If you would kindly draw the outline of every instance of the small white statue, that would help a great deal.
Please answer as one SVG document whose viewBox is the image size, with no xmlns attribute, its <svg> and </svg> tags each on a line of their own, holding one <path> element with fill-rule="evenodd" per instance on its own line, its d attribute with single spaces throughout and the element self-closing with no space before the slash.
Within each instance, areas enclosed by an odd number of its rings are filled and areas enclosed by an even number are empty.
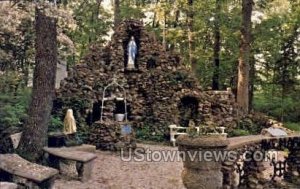
<svg viewBox="0 0 300 189">
<path fill-rule="evenodd" d="M 128 51 L 128 58 L 127 69 L 133 69 L 135 68 L 134 64 L 137 52 L 137 46 L 133 36 L 132 35 L 130 42 L 129 41 L 127 49 Z"/>
<path fill-rule="evenodd" d="M 68 109 L 66 115 L 64 119 L 64 127 L 63 132 L 66 134 L 73 134 L 77 132 L 76 122 L 74 117 L 73 115 L 73 111 L 72 109 Z"/>
</svg>

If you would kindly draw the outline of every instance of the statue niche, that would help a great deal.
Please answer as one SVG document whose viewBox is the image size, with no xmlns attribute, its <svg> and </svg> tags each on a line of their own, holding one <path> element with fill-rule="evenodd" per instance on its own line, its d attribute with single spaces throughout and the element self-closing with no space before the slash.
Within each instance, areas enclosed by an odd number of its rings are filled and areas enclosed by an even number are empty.
<svg viewBox="0 0 300 189">
<path fill-rule="evenodd" d="M 127 46 L 127 56 L 128 54 L 127 61 L 127 67 L 125 67 L 129 70 L 135 69 L 135 64 L 137 52 L 137 44 L 136 44 L 134 36 L 131 36 L 130 40 Z"/>
</svg>

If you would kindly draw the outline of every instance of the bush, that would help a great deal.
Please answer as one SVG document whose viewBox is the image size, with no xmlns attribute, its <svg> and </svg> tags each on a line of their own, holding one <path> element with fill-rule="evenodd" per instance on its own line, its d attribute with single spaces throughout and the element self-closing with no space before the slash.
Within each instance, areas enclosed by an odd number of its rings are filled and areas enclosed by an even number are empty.
<svg viewBox="0 0 300 189">
<path fill-rule="evenodd" d="M 229 137 L 241 136 L 245 136 L 250 135 L 250 132 L 248 130 L 240 129 L 237 129 L 233 130 L 233 131 L 229 133 Z"/>
<path fill-rule="evenodd" d="M 284 126 L 289 129 L 295 131 L 299 131 L 300 133 L 300 122 L 297 123 L 287 122 L 283 124 L 285 125 Z"/>
<path fill-rule="evenodd" d="M 261 129 L 260 125 L 255 124 L 251 118 L 246 117 L 246 118 L 241 119 L 238 123 L 236 128 L 228 132 L 229 137 L 239 136 L 254 135 L 260 134 L 262 127 Z"/>
<path fill-rule="evenodd" d="M 20 90 L 15 93 L 5 93 L 0 95 L 0 130 L 3 129 L 14 126 L 14 127 L 18 127 L 22 125 L 27 116 L 27 108 L 30 100 L 31 90 L 27 88 Z"/>
<path fill-rule="evenodd" d="M 63 129 L 63 121 L 59 117 L 52 115 L 51 117 L 50 124 L 48 130 L 49 132 L 62 131 Z"/>
<path fill-rule="evenodd" d="M 267 93 L 256 93 L 254 97 L 254 110 L 259 112 L 263 112 L 269 116 L 274 117 L 278 120 L 284 121 L 287 122 L 298 122 L 300 119 L 300 102 L 297 96 L 298 95 L 291 94 L 287 94 L 287 96 L 283 99 L 279 96 L 275 94 L 271 95 Z"/>
<path fill-rule="evenodd" d="M 150 141 L 161 142 L 165 141 L 165 139 L 164 134 L 155 132 L 156 131 L 152 131 L 150 127 L 147 125 L 145 125 L 141 128 L 137 128 L 136 133 L 136 138 L 144 141 Z"/>
</svg>

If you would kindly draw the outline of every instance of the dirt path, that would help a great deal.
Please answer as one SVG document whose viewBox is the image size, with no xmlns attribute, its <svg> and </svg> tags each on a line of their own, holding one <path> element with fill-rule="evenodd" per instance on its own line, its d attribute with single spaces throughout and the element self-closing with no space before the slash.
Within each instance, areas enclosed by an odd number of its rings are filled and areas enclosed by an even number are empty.
<svg viewBox="0 0 300 189">
<path fill-rule="evenodd" d="M 178 161 L 172 162 L 158 161 L 160 162 L 149 162 L 145 161 L 139 162 L 132 161 L 126 162 L 121 159 L 120 155 L 114 153 L 103 151 L 97 151 L 96 153 L 98 157 L 95 161 L 96 161 L 95 166 L 93 170 L 93 174 L 92 178 L 89 182 L 83 183 L 79 181 L 69 181 L 62 179 L 58 179 L 55 183 L 54 189 L 184 189 L 184 187 L 181 180 L 182 162 Z M 163 146 L 147 145 L 138 145 L 144 148 L 152 150 L 178 150 L 174 147 Z"/>
</svg>

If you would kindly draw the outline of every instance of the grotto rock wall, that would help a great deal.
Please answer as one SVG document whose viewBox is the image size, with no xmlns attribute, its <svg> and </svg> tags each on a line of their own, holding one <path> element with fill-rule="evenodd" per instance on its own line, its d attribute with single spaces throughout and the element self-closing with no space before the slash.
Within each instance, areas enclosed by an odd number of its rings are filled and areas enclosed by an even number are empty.
<svg viewBox="0 0 300 189">
<path fill-rule="evenodd" d="M 79 132 L 84 133 L 83 137 L 88 141 L 92 143 L 97 143 L 98 148 L 102 146 L 100 136 L 96 137 L 100 126 L 93 126 L 100 118 L 102 100 L 104 87 L 111 82 L 113 78 L 116 78 L 117 82 L 122 84 L 126 90 L 128 115 L 129 122 L 132 124 L 135 130 L 141 130 L 145 128 L 154 135 L 161 136 L 167 138 L 169 132 L 168 125 L 175 124 L 186 126 L 189 119 L 193 120 L 198 124 L 214 124 L 220 126 L 232 127 L 235 123 L 235 116 L 236 112 L 234 98 L 230 91 L 217 92 L 213 91 L 204 92 L 190 71 L 180 64 L 180 59 L 178 55 L 163 51 L 160 43 L 156 40 L 154 35 L 146 31 L 142 22 L 132 20 L 128 20 L 121 23 L 117 29 L 108 45 L 104 46 L 98 44 L 91 46 L 88 53 L 79 63 L 69 70 L 68 77 L 61 82 L 61 86 L 58 90 L 54 114 L 62 117 L 68 108 L 72 108 L 76 119 L 79 124 L 78 128 Z M 138 52 L 134 70 L 126 70 L 127 54 L 127 45 L 131 36 L 135 37 L 138 48 Z M 111 112 L 115 111 L 115 102 L 106 102 L 103 122 L 110 122 L 113 118 Z M 111 139 L 114 143 L 119 142 L 115 134 L 120 131 L 110 131 L 103 131 L 101 135 L 106 137 L 105 143 Z M 117 87 L 108 89 L 107 93 L 107 97 L 120 91 Z M 88 133 L 93 133 L 92 136 Z"/>
</svg>

